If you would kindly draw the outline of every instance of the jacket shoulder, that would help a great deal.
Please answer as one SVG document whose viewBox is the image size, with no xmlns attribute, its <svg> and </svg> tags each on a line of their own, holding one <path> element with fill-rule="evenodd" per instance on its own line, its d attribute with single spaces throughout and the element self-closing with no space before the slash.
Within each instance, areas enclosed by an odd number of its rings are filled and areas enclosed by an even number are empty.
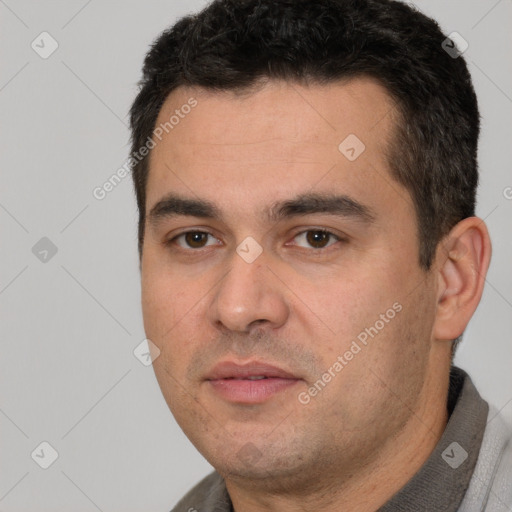
<svg viewBox="0 0 512 512">
<path fill-rule="evenodd" d="M 460 508 L 458 512 L 479 512 L 483 510 L 487 512 L 505 512 L 511 510 L 512 506 L 512 428 L 504 419 L 495 407 L 491 405 L 488 415 L 488 420 L 476 466 L 470 484 Z"/>
</svg>

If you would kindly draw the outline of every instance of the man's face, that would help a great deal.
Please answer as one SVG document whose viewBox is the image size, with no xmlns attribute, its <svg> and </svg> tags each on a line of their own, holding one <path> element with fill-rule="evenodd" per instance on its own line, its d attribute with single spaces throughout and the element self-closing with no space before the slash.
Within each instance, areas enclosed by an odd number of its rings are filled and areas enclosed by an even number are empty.
<svg viewBox="0 0 512 512">
<path fill-rule="evenodd" d="M 178 108 L 181 118 L 152 150 L 147 188 L 147 218 L 142 263 L 142 296 L 146 335 L 162 351 L 153 364 L 164 397 L 182 429 L 201 452 L 221 473 L 250 478 L 293 478 L 336 466 L 341 470 L 367 463 L 425 403 L 424 386 L 432 365 L 430 354 L 435 307 L 435 279 L 418 266 L 417 222 L 409 192 L 391 178 L 385 152 L 392 133 L 392 102 L 382 87 L 369 80 L 358 79 L 345 83 L 308 87 L 272 81 L 254 94 L 238 95 L 181 88 L 169 95 L 156 124 L 166 123 Z M 170 193 L 178 199 L 206 202 L 209 208 L 190 210 L 191 204 L 168 201 Z M 192 96 L 198 103 L 193 109 L 182 108 Z"/>
</svg>

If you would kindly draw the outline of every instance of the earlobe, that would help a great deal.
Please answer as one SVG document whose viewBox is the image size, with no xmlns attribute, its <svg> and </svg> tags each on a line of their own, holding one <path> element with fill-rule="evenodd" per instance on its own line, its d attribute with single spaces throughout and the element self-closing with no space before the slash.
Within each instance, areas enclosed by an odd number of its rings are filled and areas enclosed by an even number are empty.
<svg viewBox="0 0 512 512">
<path fill-rule="evenodd" d="M 457 338 L 463 332 L 480 301 L 491 256 L 491 244 L 487 228 L 483 220 L 476 217 L 471 217 L 463 220 L 456 225 L 439 245 L 436 257 L 438 277 L 438 298 L 434 334 L 435 338 L 441 340 L 449 340 Z"/>
</svg>

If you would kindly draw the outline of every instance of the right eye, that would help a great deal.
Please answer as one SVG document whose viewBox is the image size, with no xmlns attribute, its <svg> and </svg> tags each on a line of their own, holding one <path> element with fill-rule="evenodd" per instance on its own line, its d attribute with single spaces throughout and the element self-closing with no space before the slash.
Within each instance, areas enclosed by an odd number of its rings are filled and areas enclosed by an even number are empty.
<svg viewBox="0 0 512 512">
<path fill-rule="evenodd" d="M 176 236 L 168 241 L 166 245 L 175 244 L 184 249 L 201 249 L 211 245 L 215 245 L 215 243 L 207 243 L 210 236 L 214 241 L 220 242 L 208 232 L 200 231 L 188 231 Z"/>
</svg>

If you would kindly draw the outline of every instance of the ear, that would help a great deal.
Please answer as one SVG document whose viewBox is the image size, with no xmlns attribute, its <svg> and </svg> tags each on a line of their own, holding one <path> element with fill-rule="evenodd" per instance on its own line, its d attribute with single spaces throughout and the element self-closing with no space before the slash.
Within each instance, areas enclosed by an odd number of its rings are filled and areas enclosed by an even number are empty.
<svg viewBox="0 0 512 512">
<path fill-rule="evenodd" d="M 436 266 L 438 275 L 437 308 L 433 332 L 434 338 L 440 340 L 453 340 L 462 334 L 480 301 L 491 256 L 491 243 L 487 227 L 482 219 L 475 217 L 469 217 L 459 222 L 450 232 L 439 245 L 436 254 Z"/>
</svg>

